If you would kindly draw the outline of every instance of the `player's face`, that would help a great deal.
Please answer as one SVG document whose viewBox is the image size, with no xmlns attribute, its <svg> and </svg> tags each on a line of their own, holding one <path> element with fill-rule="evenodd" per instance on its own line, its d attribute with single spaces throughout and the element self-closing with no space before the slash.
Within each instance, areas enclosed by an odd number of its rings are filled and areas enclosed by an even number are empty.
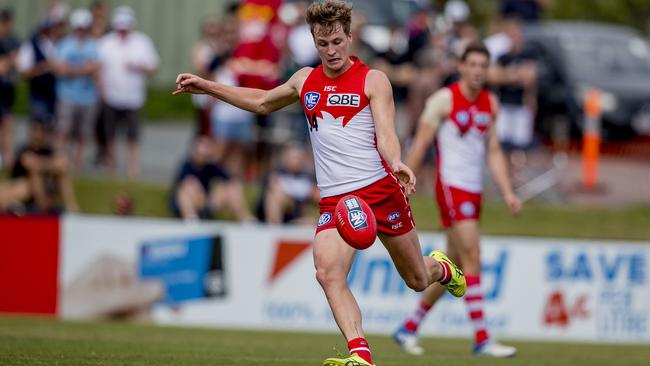
<svg viewBox="0 0 650 366">
<path fill-rule="evenodd" d="M 341 70 L 347 63 L 349 55 L 349 47 L 351 40 L 351 36 L 345 34 L 342 25 L 337 24 L 335 31 L 327 35 L 318 34 L 318 25 L 315 29 L 315 33 L 314 37 L 315 45 L 322 63 L 324 67 L 335 72 Z"/>
<path fill-rule="evenodd" d="M 459 69 L 461 76 L 470 88 L 477 90 L 482 88 L 486 82 L 489 64 L 489 60 L 487 56 L 478 52 L 473 52 L 468 54 L 464 62 L 459 63 Z"/>
</svg>

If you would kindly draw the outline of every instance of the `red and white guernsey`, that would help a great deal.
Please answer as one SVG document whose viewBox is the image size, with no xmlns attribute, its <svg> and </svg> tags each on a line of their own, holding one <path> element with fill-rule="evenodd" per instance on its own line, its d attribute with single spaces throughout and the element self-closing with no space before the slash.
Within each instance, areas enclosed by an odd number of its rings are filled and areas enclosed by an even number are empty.
<svg viewBox="0 0 650 366">
<path fill-rule="evenodd" d="M 326 77 L 321 64 L 312 71 L 305 81 L 301 91 L 301 102 L 309 125 L 311 142 L 315 161 L 317 183 L 322 197 L 328 197 L 350 192 L 369 185 L 386 176 L 387 172 L 376 146 L 375 127 L 368 99 L 364 91 L 366 75 L 371 69 L 355 57 L 350 57 L 354 64 L 341 75 L 335 78 Z"/>
<path fill-rule="evenodd" d="M 492 108 L 488 89 L 482 89 L 477 98 L 471 102 L 460 92 L 459 83 L 448 86 L 452 96 L 452 109 L 447 119 L 441 125 L 436 136 L 437 157 L 438 161 L 437 168 L 438 178 L 443 185 L 453 187 L 473 193 L 481 193 L 483 185 L 483 168 L 485 160 L 487 134 L 493 119 Z"/>
</svg>

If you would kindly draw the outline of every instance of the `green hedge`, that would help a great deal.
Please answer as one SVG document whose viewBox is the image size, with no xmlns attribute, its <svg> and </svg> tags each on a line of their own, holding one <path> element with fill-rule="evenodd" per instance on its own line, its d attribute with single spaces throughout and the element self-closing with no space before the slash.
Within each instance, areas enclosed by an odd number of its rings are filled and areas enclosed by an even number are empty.
<svg viewBox="0 0 650 366">
<path fill-rule="evenodd" d="M 500 235 L 518 235 L 552 237 L 646 240 L 650 239 L 650 205 L 615 208 L 581 208 L 577 207 L 534 203 L 527 204 L 519 217 L 512 217 L 503 202 L 487 201 L 484 205 L 482 217 L 482 228 L 485 233 Z M 159 217 L 168 217 L 168 186 L 139 183 L 129 183 L 90 179 L 76 179 L 75 186 L 82 212 L 104 214 L 111 213 L 112 201 L 119 192 L 129 192 L 135 199 L 136 215 Z M 424 195 L 414 195 L 411 200 L 417 227 L 422 230 L 439 230 L 438 210 L 432 198 Z M 245 189 L 250 208 L 255 203 L 259 193 L 258 186 L 250 186 Z M 310 208 L 310 213 L 315 219 L 319 213 L 315 205 Z M 218 217 L 222 219 L 228 219 L 227 215 Z"/>
</svg>

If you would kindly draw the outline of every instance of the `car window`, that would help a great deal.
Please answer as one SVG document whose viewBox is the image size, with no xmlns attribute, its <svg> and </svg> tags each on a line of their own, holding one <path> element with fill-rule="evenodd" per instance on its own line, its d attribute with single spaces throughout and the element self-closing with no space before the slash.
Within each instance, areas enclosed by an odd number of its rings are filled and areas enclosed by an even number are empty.
<svg viewBox="0 0 650 366">
<path fill-rule="evenodd" d="M 650 51 L 647 42 L 639 37 L 617 34 L 592 34 L 575 32 L 561 34 L 561 43 L 571 70 L 581 74 L 605 73 L 620 74 L 643 74 L 650 73 Z"/>
<path fill-rule="evenodd" d="M 355 9 L 364 13 L 369 24 L 388 26 L 392 24 L 405 24 L 418 8 L 418 0 L 352 0 Z"/>
</svg>

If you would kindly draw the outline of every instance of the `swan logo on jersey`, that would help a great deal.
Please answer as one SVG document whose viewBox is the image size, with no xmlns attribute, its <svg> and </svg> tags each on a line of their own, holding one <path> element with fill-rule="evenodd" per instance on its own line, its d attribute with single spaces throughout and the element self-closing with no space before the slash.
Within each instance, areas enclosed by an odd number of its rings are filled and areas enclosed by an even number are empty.
<svg viewBox="0 0 650 366">
<path fill-rule="evenodd" d="M 360 206 L 359 202 L 355 198 L 351 198 L 345 201 L 346 208 L 348 209 L 348 219 L 353 229 L 357 231 L 368 226 L 367 220 L 367 216 Z"/>
<path fill-rule="evenodd" d="M 304 102 L 305 106 L 308 110 L 312 110 L 317 104 L 320 98 L 320 94 L 316 92 L 309 92 L 305 94 L 304 98 Z"/>
<path fill-rule="evenodd" d="M 359 107 L 361 99 L 359 94 L 338 93 L 329 94 L 327 98 L 327 106 L 338 106 L 355 107 Z"/>
<path fill-rule="evenodd" d="M 458 123 L 462 126 L 464 126 L 468 124 L 469 122 L 469 116 L 468 112 L 463 110 L 464 111 L 458 111 L 456 114 L 455 118 Z"/>
<path fill-rule="evenodd" d="M 318 227 L 325 225 L 331 221 L 332 217 L 332 216 L 330 213 L 326 212 L 319 217 L 318 223 Z"/>
<path fill-rule="evenodd" d="M 466 217 L 470 217 L 474 215 L 476 211 L 475 207 L 473 203 L 468 201 L 464 201 L 460 206 L 460 210 L 462 214 Z"/>
</svg>

